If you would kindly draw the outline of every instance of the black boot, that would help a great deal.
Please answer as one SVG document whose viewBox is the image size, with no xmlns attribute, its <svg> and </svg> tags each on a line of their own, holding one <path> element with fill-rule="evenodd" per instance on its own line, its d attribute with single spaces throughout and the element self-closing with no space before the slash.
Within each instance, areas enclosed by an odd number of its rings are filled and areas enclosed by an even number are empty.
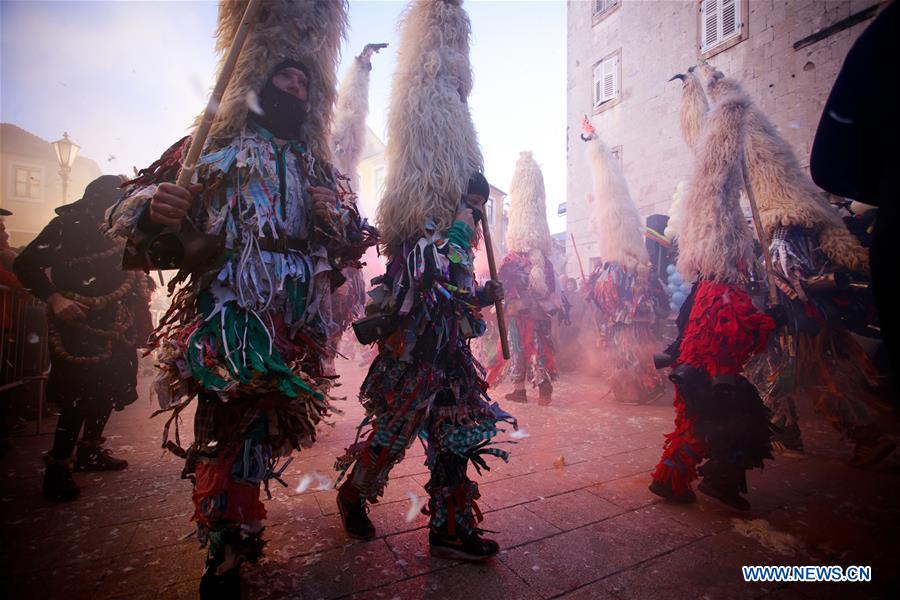
<svg viewBox="0 0 900 600">
<path fill-rule="evenodd" d="M 359 499 L 359 495 L 354 488 L 348 487 L 350 483 L 345 483 L 337 495 L 337 505 L 345 531 L 352 538 L 364 540 L 370 540 L 374 538 L 376 533 L 374 526 L 368 516 L 368 508 L 365 503 Z"/>
<path fill-rule="evenodd" d="M 546 406 L 550 404 L 552 400 L 553 385 L 548 381 L 544 381 L 539 386 L 539 399 L 538 404 L 541 406 Z"/>
<path fill-rule="evenodd" d="M 669 484 L 658 481 L 654 479 L 648 488 L 653 493 L 673 503 L 682 504 L 687 504 L 696 502 L 696 495 L 689 487 L 683 494 L 676 494 Z"/>
<path fill-rule="evenodd" d="M 126 460 L 116 458 L 112 455 L 110 450 L 103 448 L 99 442 L 92 442 L 83 440 L 78 443 L 78 447 L 76 455 L 75 468 L 76 471 L 118 471 L 126 469 L 129 464 Z"/>
<path fill-rule="evenodd" d="M 711 476 L 705 476 L 698 486 L 698 490 L 706 495 L 716 499 L 737 510 L 744 511 L 750 510 L 751 506 L 748 500 L 740 495 L 738 487 L 731 482 L 719 477 Z"/>
<path fill-rule="evenodd" d="M 69 466 L 71 462 L 70 460 L 59 460 L 52 458 L 49 454 L 44 457 L 46 468 L 43 483 L 43 493 L 48 500 L 55 502 L 65 502 L 74 500 L 80 496 L 80 489 L 72 478 Z"/>
<path fill-rule="evenodd" d="M 432 556 L 449 559 L 469 561 L 483 561 L 496 555 L 499 551 L 499 545 L 493 540 L 481 538 L 481 530 L 476 529 L 468 533 L 461 533 L 457 531 L 454 535 L 450 535 L 444 528 L 437 530 L 430 527 L 429 536 L 430 552 Z"/>
<path fill-rule="evenodd" d="M 241 594 L 240 565 L 233 567 L 222 573 L 216 571 L 223 560 L 209 557 L 206 563 L 199 587 L 199 596 L 201 600 L 240 600 Z"/>
<path fill-rule="evenodd" d="M 517 389 L 512 392 L 505 395 L 504 398 L 509 401 L 520 403 L 528 403 L 527 396 L 525 389 Z"/>
</svg>

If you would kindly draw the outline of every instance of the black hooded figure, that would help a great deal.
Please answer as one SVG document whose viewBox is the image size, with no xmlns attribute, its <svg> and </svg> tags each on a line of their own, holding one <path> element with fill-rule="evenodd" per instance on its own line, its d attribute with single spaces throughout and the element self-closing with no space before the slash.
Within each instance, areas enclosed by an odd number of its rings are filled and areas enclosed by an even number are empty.
<svg viewBox="0 0 900 600">
<path fill-rule="evenodd" d="M 56 209 L 57 215 L 20 254 L 14 262 L 14 271 L 25 289 L 48 304 L 48 334 L 51 364 L 46 397 L 60 409 L 52 450 L 45 456 L 44 494 L 52 501 L 73 500 L 81 493 L 70 474 L 75 447 L 74 469 L 80 471 L 122 470 L 128 462 L 113 457 L 102 445 L 102 432 L 113 408 L 120 410 L 136 400 L 137 348 L 149 334 L 149 295 L 151 283 L 143 273 L 123 272 L 120 267 L 122 248 L 99 231 L 106 209 L 118 199 L 121 180 L 118 176 L 104 175 L 89 183 L 82 199 Z"/>
</svg>

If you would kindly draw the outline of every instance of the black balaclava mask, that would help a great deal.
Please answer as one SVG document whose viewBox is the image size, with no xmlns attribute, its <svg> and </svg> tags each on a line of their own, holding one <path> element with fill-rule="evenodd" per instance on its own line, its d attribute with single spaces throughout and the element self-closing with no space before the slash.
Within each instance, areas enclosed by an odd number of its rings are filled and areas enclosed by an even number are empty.
<svg viewBox="0 0 900 600">
<path fill-rule="evenodd" d="M 280 89 L 273 84 L 272 79 L 280 70 L 291 67 L 299 69 L 305 73 L 309 82 L 310 78 L 309 68 L 297 61 L 288 59 L 281 62 L 274 68 L 258 96 L 259 104 L 263 114 L 250 113 L 250 118 L 270 132 L 276 137 L 287 140 L 298 140 L 301 136 L 301 130 L 304 123 L 310 102 L 301 100 L 291 94 Z"/>
</svg>

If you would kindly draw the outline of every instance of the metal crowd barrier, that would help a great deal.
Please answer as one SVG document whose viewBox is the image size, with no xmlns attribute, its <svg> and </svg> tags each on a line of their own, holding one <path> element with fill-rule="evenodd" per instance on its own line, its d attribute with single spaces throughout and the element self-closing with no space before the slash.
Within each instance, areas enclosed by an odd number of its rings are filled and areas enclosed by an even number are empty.
<svg viewBox="0 0 900 600">
<path fill-rule="evenodd" d="M 36 419 L 36 434 L 41 432 L 45 399 L 46 382 L 49 371 L 49 358 L 46 307 L 43 302 L 22 291 L 0 286 L 0 402 L 7 403 L 12 402 L 21 403 L 28 407 L 35 407 Z M 14 410 L 21 411 L 23 406 L 16 406 Z M 10 407 L 3 407 L 6 412 Z"/>
</svg>

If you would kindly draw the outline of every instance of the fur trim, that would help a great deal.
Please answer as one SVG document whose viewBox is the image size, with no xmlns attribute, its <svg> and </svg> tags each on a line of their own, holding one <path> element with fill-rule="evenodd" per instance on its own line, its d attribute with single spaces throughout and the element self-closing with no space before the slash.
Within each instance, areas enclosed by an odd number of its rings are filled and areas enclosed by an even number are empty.
<svg viewBox="0 0 900 600">
<path fill-rule="evenodd" d="M 512 252 L 527 252 L 536 248 L 548 256 L 551 250 L 551 239 L 546 214 L 545 192 L 543 176 L 540 167 L 529 150 L 520 153 L 510 186 L 510 197 L 509 220 L 507 231 L 507 249 Z"/>
<path fill-rule="evenodd" d="M 369 108 L 368 98 L 371 67 L 370 56 L 364 53 L 355 58 L 340 86 L 331 138 L 331 146 L 336 167 L 342 174 L 350 179 L 351 190 L 359 192 L 359 175 L 357 170 L 366 142 L 366 119 Z"/>
<path fill-rule="evenodd" d="M 341 41 L 345 37 L 347 24 L 347 0 L 265 0 L 260 7 L 216 114 L 209 138 L 211 144 L 223 144 L 240 134 L 246 123 L 248 111 L 248 96 L 259 93 L 273 68 L 284 59 L 295 59 L 309 68 L 309 111 L 303 126 L 303 140 L 319 160 L 332 161 L 328 140 L 336 94 L 336 73 Z M 216 49 L 220 54 L 219 73 L 247 4 L 247 0 L 221 0 L 219 8 Z"/>
<path fill-rule="evenodd" d="M 743 279 L 743 270 L 752 258 L 752 236 L 740 205 L 740 193 L 742 188 L 741 159 L 743 151 L 743 139 L 744 121 L 751 105 L 749 98 L 744 94 L 731 94 L 713 106 L 706 123 L 698 150 L 695 168 L 684 202 L 679 243 L 678 269 L 686 280 L 691 281 L 698 277 L 725 283 L 737 283 Z"/>
<path fill-rule="evenodd" d="M 682 101 L 680 115 L 680 124 L 683 137 L 686 143 L 692 150 L 696 151 L 700 138 L 704 120 L 709 110 L 709 104 L 701 82 L 697 75 L 691 70 L 684 76 L 682 92 Z"/>
<path fill-rule="evenodd" d="M 758 108 L 751 104 L 746 117 L 744 141 L 748 171 L 763 227 L 770 236 L 777 227 L 800 227 L 814 232 L 824 253 L 835 265 L 860 273 L 868 273 L 868 252 L 848 230 L 836 210 L 831 205 L 826 196 L 802 169 L 790 145 L 782 138 L 769 120 Z M 721 72 L 707 65 L 701 65 L 701 72 L 707 75 L 707 88 L 710 98 L 720 97 L 724 94 L 744 93 L 738 81 L 724 77 Z"/>
<path fill-rule="evenodd" d="M 545 270 L 546 262 L 545 253 L 538 248 L 534 248 L 529 251 L 529 259 L 531 266 L 529 273 L 529 288 L 538 298 L 545 298 L 550 291 L 547 284 L 546 269 Z"/>
<path fill-rule="evenodd" d="M 605 145 L 595 133 L 587 141 L 586 154 L 592 172 L 594 203 L 591 219 L 592 228 L 598 234 L 600 249 L 600 257 L 604 262 L 609 261 L 617 262 L 629 270 L 634 270 L 640 265 L 646 265 L 650 259 L 644 243 L 643 226 L 640 216 L 629 192 L 628 186 L 618 162 L 614 159 Z"/>
<path fill-rule="evenodd" d="M 378 208 L 377 221 L 388 256 L 405 241 L 425 234 L 425 224 L 432 220 L 438 231 L 446 231 L 452 225 L 471 174 L 483 170 L 483 160 L 467 101 L 472 85 L 472 74 L 469 58 L 470 21 L 459 0 L 420 0 L 411 3 L 402 18 L 396 70 L 391 91 L 386 157 L 388 165 L 384 194 Z"/>
</svg>

